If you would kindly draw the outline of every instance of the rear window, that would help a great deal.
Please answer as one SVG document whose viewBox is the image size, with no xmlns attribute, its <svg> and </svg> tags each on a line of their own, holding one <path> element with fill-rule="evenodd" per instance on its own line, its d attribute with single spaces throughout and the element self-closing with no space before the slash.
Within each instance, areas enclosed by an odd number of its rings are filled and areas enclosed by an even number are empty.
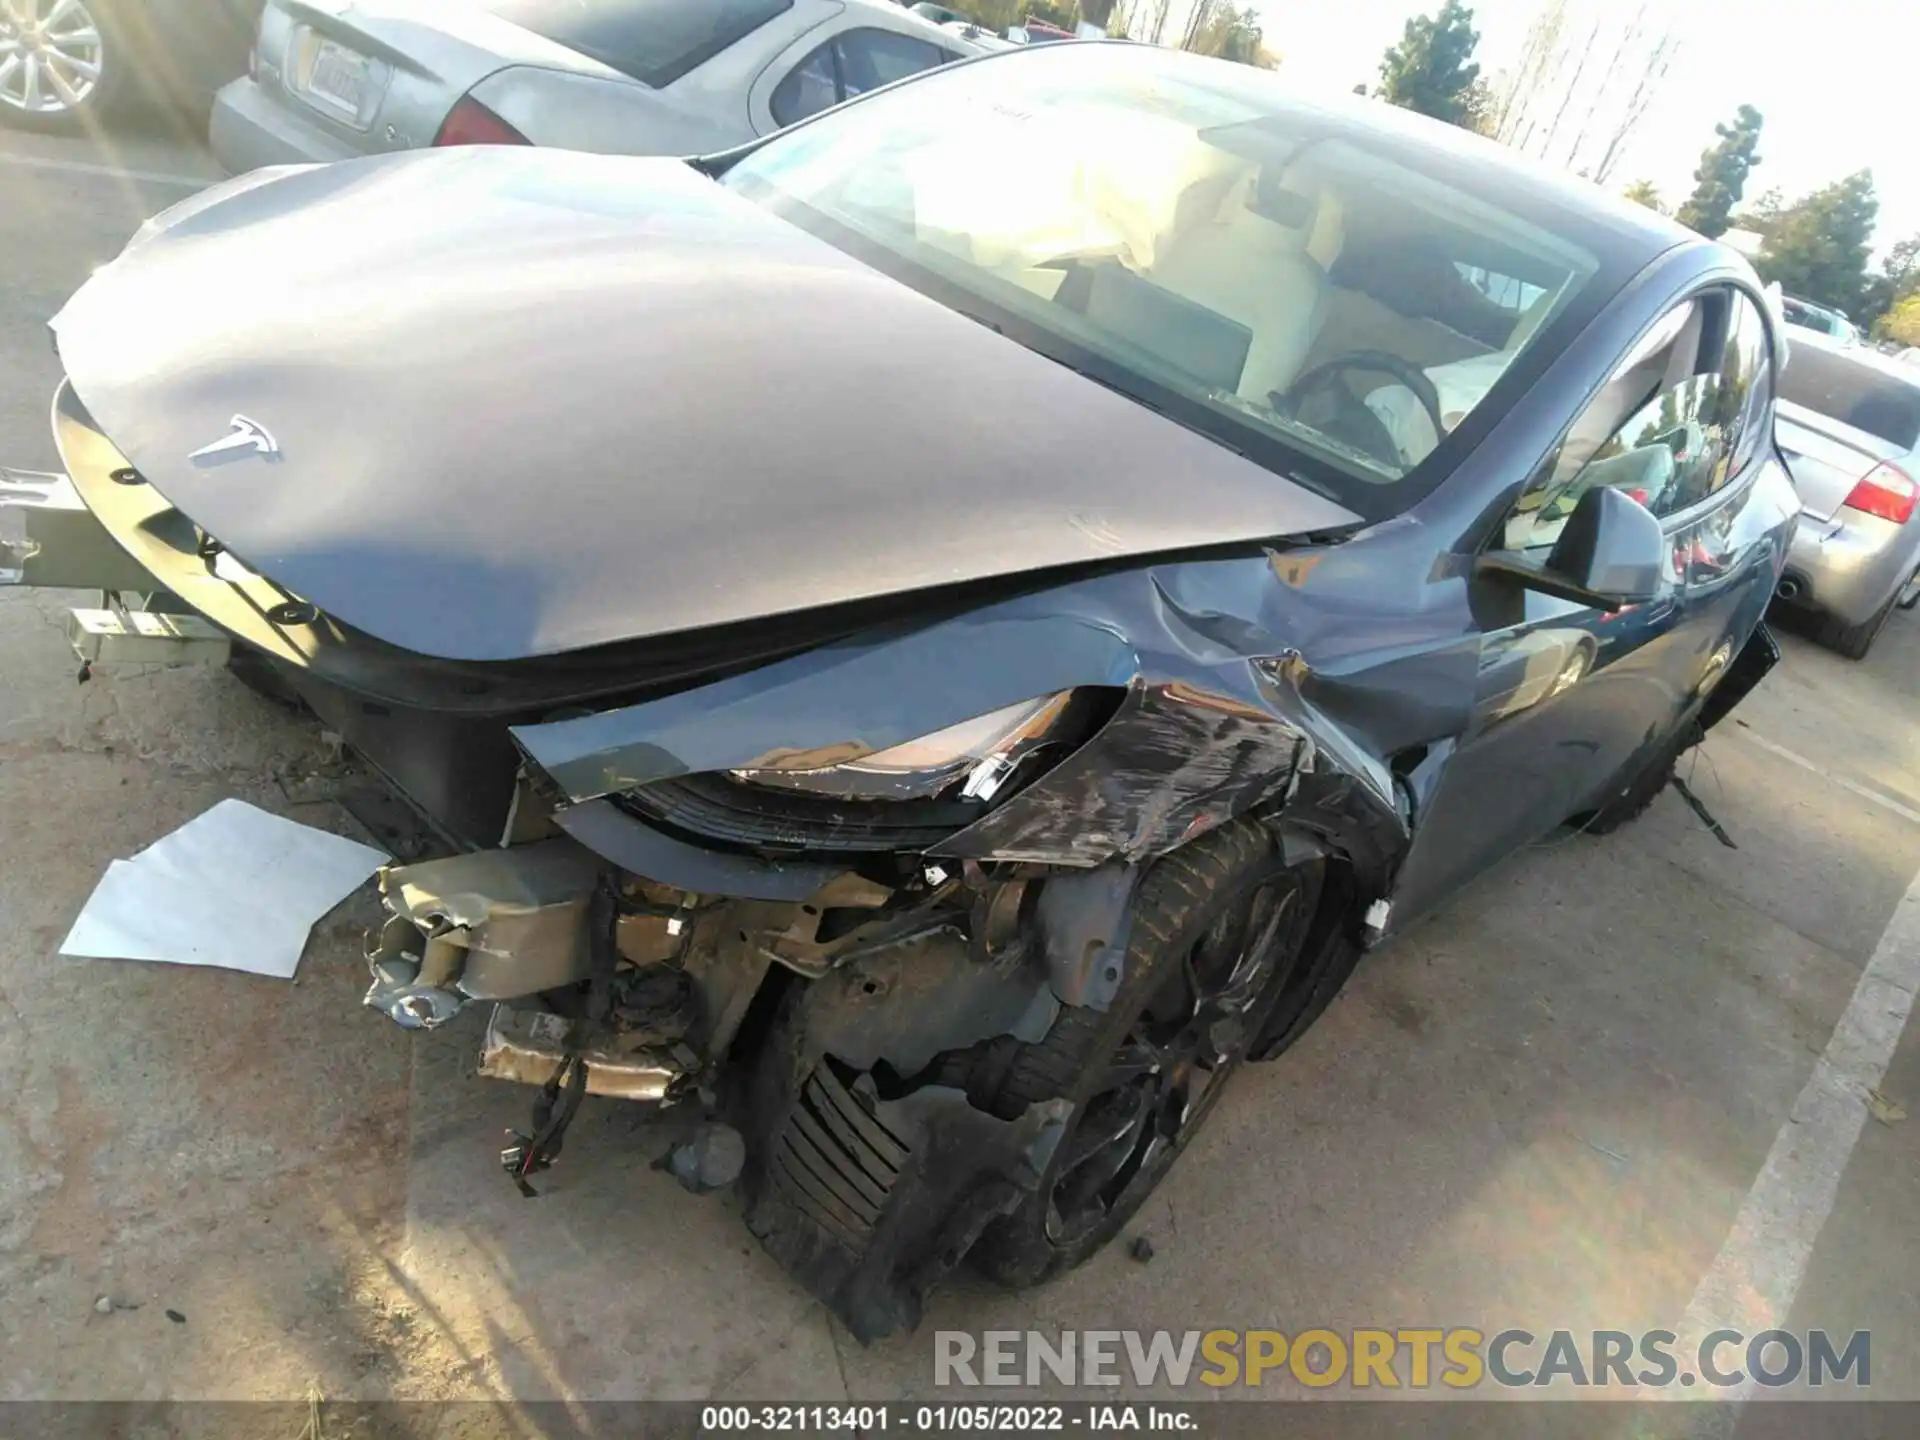
<svg viewBox="0 0 1920 1440">
<path fill-rule="evenodd" d="M 1791 345 L 1788 361 L 1780 377 L 1780 397 L 1799 406 L 1844 423 L 1907 451 L 1920 444 L 1920 388 L 1854 359 L 1805 344 Z"/>
<path fill-rule="evenodd" d="M 791 7 L 794 0 L 494 0 L 487 8 L 503 19 L 610 66 L 653 88 L 668 85 Z"/>
</svg>

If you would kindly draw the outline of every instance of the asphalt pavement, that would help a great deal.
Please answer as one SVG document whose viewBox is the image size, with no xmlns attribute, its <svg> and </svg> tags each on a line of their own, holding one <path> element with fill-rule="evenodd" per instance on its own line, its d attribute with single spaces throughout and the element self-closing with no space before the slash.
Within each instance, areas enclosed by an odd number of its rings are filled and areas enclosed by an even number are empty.
<svg viewBox="0 0 1920 1440">
<path fill-rule="evenodd" d="M 1559 836 L 1516 857 L 1361 969 L 1318 1027 L 1279 1062 L 1247 1072 L 1133 1230 L 1153 1245 L 1147 1264 L 1117 1245 L 1059 1283 L 1018 1296 L 966 1279 L 940 1293 L 919 1333 L 863 1349 L 758 1251 L 728 1197 L 695 1198 L 649 1167 L 668 1142 L 663 1126 L 613 1103 L 590 1103 L 544 1196 L 525 1202 L 496 1169 L 501 1131 L 525 1120 L 526 1092 L 475 1078 L 470 1024 L 414 1039 L 363 1009 L 359 933 L 378 908 L 365 890 L 317 928 L 296 982 L 57 956 L 58 942 L 102 870 L 229 794 L 354 834 L 335 797 L 354 776 L 312 728 L 211 671 L 102 676 L 81 687 L 57 622 L 67 596 L 0 593 L 0 1398 L 648 1398 L 870 1399 L 932 1394 L 935 1330 L 1453 1327 L 1639 1331 L 1730 1318 L 1742 1329 L 1872 1331 L 1872 1394 L 1920 1400 L 1920 1124 L 1899 1117 L 1920 1098 L 1920 1047 L 1884 1019 L 1912 989 L 1920 844 L 1920 616 L 1896 615 L 1868 662 L 1856 665 L 1787 636 L 1785 664 L 1693 760 L 1692 783 L 1739 848 L 1724 847 L 1672 793 L 1615 837 Z M 44 321 L 141 220 L 219 172 L 190 145 L 0 137 L 0 461 L 51 467 L 46 407 L 58 375 Z M 1863 1052 L 1899 1039 L 1872 1115 L 1857 1092 Z"/>
</svg>

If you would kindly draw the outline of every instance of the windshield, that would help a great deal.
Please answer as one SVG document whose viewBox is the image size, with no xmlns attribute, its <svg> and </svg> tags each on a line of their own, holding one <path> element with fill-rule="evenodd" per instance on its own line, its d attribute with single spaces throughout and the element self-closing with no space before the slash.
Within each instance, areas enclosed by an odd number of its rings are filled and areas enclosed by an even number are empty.
<svg viewBox="0 0 1920 1440">
<path fill-rule="evenodd" d="M 1475 410 L 1544 326 L 1595 274 L 1595 256 L 1531 215 L 1450 184 L 1402 160 L 1409 146 L 1359 105 L 1326 112 L 1303 103 L 1259 71 L 1134 46 L 1071 45 L 1007 56 L 921 78 L 862 106 L 815 121 L 746 156 L 725 182 L 942 300 L 1240 449 L 1250 440 L 1331 469 L 1337 491 L 1396 486 Z"/>
<path fill-rule="evenodd" d="M 1807 344 L 1794 346 L 1779 379 L 1781 397 L 1786 401 L 1843 423 L 1907 451 L 1920 446 L 1920 386 L 1862 361 Z"/>
</svg>

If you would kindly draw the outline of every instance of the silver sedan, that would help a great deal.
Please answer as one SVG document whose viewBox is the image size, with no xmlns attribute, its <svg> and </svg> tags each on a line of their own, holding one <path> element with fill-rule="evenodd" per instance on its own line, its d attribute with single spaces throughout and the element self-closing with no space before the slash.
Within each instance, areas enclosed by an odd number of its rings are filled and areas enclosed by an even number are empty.
<svg viewBox="0 0 1920 1440">
<path fill-rule="evenodd" d="M 1802 512 L 1779 588 L 1780 600 L 1817 613 L 1819 640 L 1851 658 L 1863 658 L 1894 607 L 1910 608 L 1920 596 L 1920 482 L 1920 369 L 1896 363 L 1865 349 L 1797 331 L 1780 382 L 1776 437 L 1801 497 Z"/>
<path fill-rule="evenodd" d="M 419 147 L 474 143 L 527 143 L 598 152 L 677 155 L 715 151 L 743 143 L 853 96 L 982 49 L 887 0 L 461 0 L 368 0 L 348 6 L 273 0 L 265 8 L 249 74 L 222 89 L 215 101 L 210 134 L 217 157 L 233 172 L 274 164 L 324 161 Z"/>
</svg>

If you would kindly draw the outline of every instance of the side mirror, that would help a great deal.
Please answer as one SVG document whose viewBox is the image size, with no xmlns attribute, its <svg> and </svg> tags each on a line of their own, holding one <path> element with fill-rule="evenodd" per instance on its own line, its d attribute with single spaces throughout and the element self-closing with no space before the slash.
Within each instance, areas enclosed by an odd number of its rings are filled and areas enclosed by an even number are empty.
<svg viewBox="0 0 1920 1440">
<path fill-rule="evenodd" d="M 1658 518 L 1624 491 L 1599 485 L 1582 494 L 1543 564 L 1515 552 L 1493 552 L 1480 557 L 1476 570 L 1509 578 L 1529 589 L 1610 611 L 1655 598 L 1667 564 L 1668 546 Z"/>
</svg>

